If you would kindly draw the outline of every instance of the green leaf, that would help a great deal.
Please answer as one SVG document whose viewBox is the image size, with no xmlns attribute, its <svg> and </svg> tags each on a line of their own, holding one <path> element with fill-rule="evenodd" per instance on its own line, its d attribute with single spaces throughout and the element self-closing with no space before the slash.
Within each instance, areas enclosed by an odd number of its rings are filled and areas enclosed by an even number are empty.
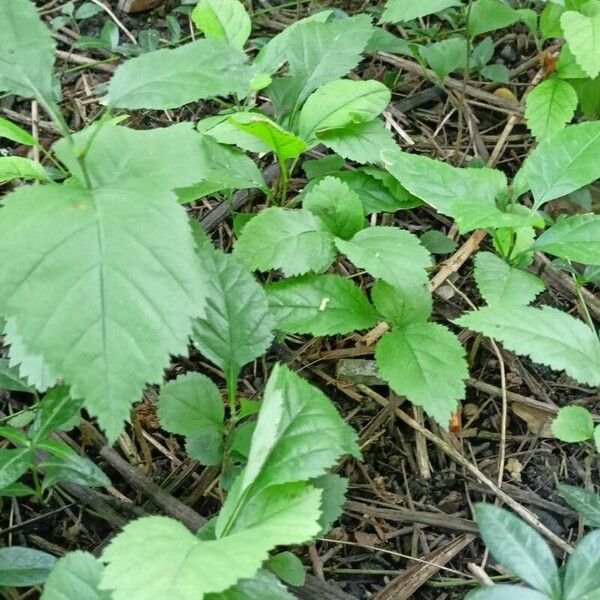
<svg viewBox="0 0 600 600">
<path fill-rule="evenodd" d="M 416 286 L 412 288 L 398 288 L 391 285 L 382 280 L 377 280 L 371 290 L 371 298 L 376 308 L 389 324 L 400 327 L 409 324 L 428 320 L 432 311 L 432 299 L 431 295 L 424 285 Z"/>
<path fill-rule="evenodd" d="M 199 121 L 197 125 L 198 131 L 213 138 L 221 144 L 234 145 L 244 150 L 255 153 L 267 153 L 272 150 L 264 141 L 250 134 L 243 131 L 234 124 L 233 117 L 238 113 L 225 113 L 207 117 Z M 241 113 L 244 114 L 256 114 L 254 113 Z"/>
<path fill-rule="evenodd" d="M 548 596 L 530 588 L 516 585 L 506 584 L 497 584 L 490 587 L 484 587 L 470 592 L 465 596 L 465 600 L 507 600 L 511 599 L 526 600 L 549 600 Z"/>
<path fill-rule="evenodd" d="M 258 113 L 248 113 L 234 113 L 229 120 L 236 128 L 257 138 L 266 144 L 266 146 L 274 152 L 281 162 L 288 159 L 297 158 L 306 148 L 305 142 L 290 132 L 284 129 L 267 117 Z"/>
<path fill-rule="evenodd" d="M 25 446 L 24 448 L 8 449 L 0 449 L 0 489 L 9 486 L 19 479 L 28 469 L 31 463 L 31 450 Z"/>
<path fill-rule="evenodd" d="M 85 158 L 92 190 L 77 185 L 22 187 L 6 197 L 5 206 L 0 211 L 0 254 L 6 259 L 0 266 L 0 313 L 8 318 L 6 341 L 23 356 L 43 357 L 53 374 L 70 384 L 72 398 L 84 398 L 86 408 L 97 418 L 111 440 L 117 436 L 133 402 L 139 399 L 146 384 L 161 382 L 170 356 L 186 353 L 193 317 L 202 314 L 205 302 L 204 277 L 197 260 L 187 217 L 170 190 L 194 183 L 198 135 L 187 125 L 149 131 L 135 131 L 107 124 L 96 136 Z M 58 156 L 71 167 L 76 159 L 61 145 L 56 146 Z M 85 140 L 86 131 L 75 136 L 76 143 Z"/>
<path fill-rule="evenodd" d="M 337 80 L 327 83 L 319 88 L 308 97 L 300 113 L 298 127 L 299 134 L 307 143 L 311 144 L 318 141 L 317 135 L 321 130 L 341 128 L 351 124 L 356 124 L 371 121 L 385 109 L 391 100 L 391 91 L 383 84 L 374 80 L 361 81 L 347 80 Z"/>
<path fill-rule="evenodd" d="M 425 246 L 430 253 L 434 254 L 449 254 L 455 251 L 458 243 L 440 231 L 433 229 L 425 232 L 420 238 L 421 244 Z"/>
<path fill-rule="evenodd" d="M 348 486 L 348 479 L 329 473 L 315 479 L 311 480 L 311 484 L 322 490 L 321 513 L 319 521 L 321 528 L 319 536 L 324 536 L 330 531 L 335 521 L 341 516 L 346 498 L 345 497 Z"/>
<path fill-rule="evenodd" d="M 587 534 L 577 545 L 573 553 L 568 559 L 564 579 L 563 600 L 580 600 L 584 598 L 596 598 L 600 592 L 600 529 Z"/>
<path fill-rule="evenodd" d="M 273 574 L 263 568 L 251 579 L 241 580 L 233 587 L 222 593 L 216 594 L 209 594 L 205 596 L 205 600 L 296 600 Z"/>
<path fill-rule="evenodd" d="M 8 157 L 0 157 L 0 184 L 9 181 L 16 179 L 31 179 L 44 181 L 48 181 L 49 178 L 43 166 L 38 162 L 30 159 L 17 156 L 10 156 Z"/>
<path fill-rule="evenodd" d="M 559 493 L 566 501 L 566 502 L 580 514 L 586 524 L 592 527 L 600 527 L 600 496 L 593 491 L 569 485 L 561 484 L 557 488 Z"/>
<path fill-rule="evenodd" d="M 582 442 L 591 439 L 594 433 L 594 424 L 591 413 L 585 407 L 579 406 L 567 406 L 560 409 L 552 423 L 552 432 L 560 441 L 571 443 Z"/>
<path fill-rule="evenodd" d="M 31 548 L 16 546 L 0 548 L 0 586 L 13 587 L 27 587 L 40 584 L 45 581 L 56 561 L 54 557 L 47 553 Z"/>
<path fill-rule="evenodd" d="M 467 199 L 472 198 L 478 199 L 481 204 L 492 205 L 494 200 L 501 194 L 506 192 L 507 186 L 506 177 L 498 170 L 487 168 L 456 168 L 440 161 L 431 159 L 423 155 L 409 154 L 398 149 L 394 152 L 382 152 L 382 159 L 387 170 L 410 192 L 445 215 L 449 213 L 451 202 L 457 198 Z"/>
<path fill-rule="evenodd" d="M 592 79 L 600 74 L 600 14 L 588 16 L 575 11 L 566 11 L 561 16 L 560 21 L 564 34 L 564 36 L 578 64 L 585 72 Z"/>
<path fill-rule="evenodd" d="M 210 245 L 199 251 L 200 264 L 207 277 L 207 304 L 205 315 L 194 322 L 193 342 L 203 355 L 223 370 L 230 385 L 236 380 L 242 367 L 264 353 L 271 344 L 275 323 L 270 313 L 268 300 L 264 291 L 251 274 L 234 256 L 222 253 Z M 246 225 L 242 237 L 246 235 L 246 229 L 252 226 L 255 220 L 259 219 L 260 215 Z"/>
<path fill-rule="evenodd" d="M 357 330 L 369 328 L 375 324 L 377 319 L 375 312 L 359 289 L 351 280 L 335 275 L 309 274 L 271 284 L 266 288 L 271 309 L 277 321 L 277 328 L 288 333 L 304 333 L 319 336 L 342 334 Z"/>
<path fill-rule="evenodd" d="M 525 111 L 526 122 L 534 137 L 539 141 L 554 134 L 564 128 L 565 124 L 569 123 L 573 118 L 578 102 L 577 94 L 575 90 L 568 82 L 558 78 L 553 78 L 544 81 L 535 87 L 527 97 Z"/>
<path fill-rule="evenodd" d="M 23 97 L 43 99 L 47 102 L 53 100 L 52 79 L 55 45 L 48 28 L 43 24 L 33 3 L 26 0 L 6 0 L 0 3 L 0 75 L 0 90 Z"/>
<path fill-rule="evenodd" d="M 522 10 L 517 10 L 511 7 L 499 0 L 477 0 L 471 4 L 468 25 L 468 33 L 472 39 L 481 34 L 491 31 L 495 31 L 509 26 L 519 21 L 523 21 L 534 31 L 537 21 L 536 14 L 531 10 L 526 9 Z"/>
<path fill-rule="evenodd" d="M 540 31 L 543 40 L 556 37 L 562 37 L 563 35 L 562 29 L 560 25 L 560 17 L 565 11 L 565 7 L 548 1 L 545 6 L 540 15 L 539 26 Z"/>
<path fill-rule="evenodd" d="M 465 352 L 457 337 L 444 327 L 436 323 L 421 322 L 394 329 L 383 336 L 377 345 L 375 353 L 378 368 L 382 376 L 396 393 L 407 397 L 411 403 L 421 406 L 440 426 L 447 428 L 452 412 L 456 410 L 457 401 L 464 398 L 465 387 L 463 380 L 468 377 L 468 369 L 465 357 Z"/>
<path fill-rule="evenodd" d="M 425 46 L 420 46 L 419 51 L 421 56 L 441 80 L 454 71 L 458 69 L 465 69 L 467 65 L 468 52 L 467 47 L 467 41 L 463 36 L 451 38 Z"/>
<path fill-rule="evenodd" d="M 68 386 L 60 386 L 53 389 L 45 395 L 39 406 L 34 423 L 29 431 L 29 435 L 34 445 L 40 440 L 46 437 L 55 430 L 60 428 L 71 420 L 74 416 L 78 414 L 82 403 L 80 400 L 73 400 L 70 396 Z"/>
<path fill-rule="evenodd" d="M 329 176 L 316 183 L 303 197 L 302 206 L 318 217 L 332 234 L 343 239 L 350 239 L 363 228 L 365 223 L 363 206 L 358 195 L 350 189 L 348 185 L 339 179 Z"/>
<path fill-rule="evenodd" d="M 588 122 L 566 127 L 555 135 L 542 141 L 532 152 L 524 164 L 525 174 L 532 191 L 536 208 L 549 201 L 566 195 L 587 185 L 600 177 L 600 164 L 597 159 L 600 152 L 600 122 Z"/>
<path fill-rule="evenodd" d="M 296 100 L 297 105 L 302 104 L 314 90 L 323 85 L 344 76 L 359 64 L 361 55 L 373 32 L 370 15 L 363 14 L 341 19 L 328 23 L 306 22 L 289 33 L 286 39 L 285 50 L 291 77 L 296 81 L 295 86 L 299 91 Z"/>
<path fill-rule="evenodd" d="M 200 0 L 190 15 L 197 28 L 203 32 L 207 38 L 225 39 L 233 47 L 242 49 L 251 32 L 251 23 L 250 18 L 243 4 L 238 0 Z"/>
<path fill-rule="evenodd" d="M 578 262 L 589 265 L 600 265 L 600 215 L 588 214 L 583 214 L 562 218 L 540 236 L 534 243 L 532 248 L 561 258 Z"/>
<path fill-rule="evenodd" d="M 466 233 L 475 229 L 484 228 L 490 228 L 495 230 L 501 227 L 513 228 L 522 227 L 530 225 L 538 227 L 544 227 L 544 219 L 538 212 L 520 204 L 507 207 L 510 212 L 505 212 L 501 210 L 493 203 L 488 202 L 473 198 L 457 198 L 450 201 L 446 211 L 449 216 L 453 217 L 457 224 L 461 233 Z"/>
<path fill-rule="evenodd" d="M 169 432 L 192 437 L 198 437 L 208 430 L 224 433 L 224 409 L 223 402 L 217 387 L 209 378 L 199 373 L 191 372 L 180 376 L 162 386 L 159 394 L 157 415 L 162 426 Z"/>
<path fill-rule="evenodd" d="M 246 467 L 239 476 L 230 492 L 218 518 L 216 531 L 219 536 L 232 529 L 241 526 L 240 521 L 250 509 L 243 509 L 261 490 L 268 489 L 295 481 L 307 480 L 324 474 L 342 454 L 349 453 L 356 457 L 360 456 L 355 433 L 341 418 L 332 404 L 324 394 L 281 364 L 274 367 L 266 386 L 262 405 L 254 433 Z"/>
<path fill-rule="evenodd" d="M 581 321 L 559 310 L 546 306 L 540 308 L 513 306 L 485 307 L 466 314 L 456 320 L 457 324 L 493 338 L 503 343 L 506 348 L 515 352 L 528 355 L 533 361 L 546 365 L 555 370 L 563 370 L 576 380 L 593 386 L 600 385 L 600 342 L 592 330 Z"/>
<path fill-rule="evenodd" d="M 336 154 L 331 154 L 318 159 L 310 160 L 303 160 L 302 167 L 306 175 L 309 180 L 321 178 L 335 173 L 344 166 L 344 159 Z"/>
<path fill-rule="evenodd" d="M 33 389 L 19 374 L 18 370 L 14 367 L 9 366 L 9 362 L 8 359 L 0 359 L 0 389 L 19 392 L 32 393 Z"/>
<path fill-rule="evenodd" d="M 202 39 L 181 46 L 175 49 L 161 49 L 146 53 L 126 61 L 118 67 L 110 81 L 107 95 L 103 101 L 110 107 L 133 109 L 137 108 L 158 109 L 176 108 L 197 100 L 229 95 L 235 93 L 243 95 L 250 91 L 250 81 L 253 75 L 253 69 L 246 64 L 246 56 L 239 50 L 220 40 L 210 39 Z"/>
<path fill-rule="evenodd" d="M 12 122 L 3 118 L 0 118 L 0 138 L 7 139 L 19 144 L 34 146 L 38 144 L 31 134 Z"/>
<path fill-rule="evenodd" d="M 29 445 L 29 441 L 25 433 L 13 425 L 14 426 L 0 426 L 0 437 L 10 442 L 16 446 L 25 446 Z"/>
<path fill-rule="evenodd" d="M 349 241 L 336 239 L 336 244 L 339 250 L 346 255 L 354 265 L 365 270 L 371 275 L 401 289 L 416 287 L 427 283 L 427 276 L 426 269 L 431 266 L 430 254 L 419 242 L 418 238 L 409 232 L 394 227 L 376 226 L 361 230 Z"/>
<path fill-rule="evenodd" d="M 110 481 L 107 477 L 91 460 L 79 455 L 63 442 L 52 440 L 39 440 L 36 444 L 36 448 L 50 454 L 39 464 L 45 473 L 43 488 L 47 489 L 57 481 L 67 481 L 81 485 L 96 487 L 105 487 L 110 486 Z"/>
<path fill-rule="evenodd" d="M 408 2 L 405 0 L 388 0 L 381 18 L 382 22 L 390 22 L 392 23 L 405 22 L 436 13 L 451 7 L 461 6 L 460 0 L 423 0 L 419 2 Z"/>
<path fill-rule="evenodd" d="M 35 494 L 35 490 L 28 486 L 18 482 L 16 482 L 10 485 L 0 488 L 0 497 L 21 497 L 32 496 Z"/>
<path fill-rule="evenodd" d="M 327 231 L 322 221 L 306 210 L 289 210 L 278 207 L 272 207 L 262 211 L 245 226 L 235 246 L 234 256 L 251 269 L 267 270 L 280 268 L 286 276 L 298 275 L 311 271 L 319 272 L 327 269 L 334 260 L 333 236 Z"/>
<path fill-rule="evenodd" d="M 580 79 L 584 78 L 589 79 L 583 69 L 578 65 L 574 55 L 571 51 L 569 44 L 565 43 L 561 48 L 556 63 L 556 71 L 558 76 L 562 79 Z M 562 36 L 562 30 L 561 33 L 557 37 Z"/>
<path fill-rule="evenodd" d="M 300 559 L 290 552 L 285 551 L 274 555 L 269 560 L 267 564 L 269 569 L 283 581 L 288 584 L 294 586 L 303 586 L 305 579 L 305 572 L 304 567 Z"/>
<path fill-rule="evenodd" d="M 344 158 L 364 164 L 369 163 L 377 163 L 381 161 L 381 151 L 394 151 L 398 148 L 390 131 L 386 128 L 381 120 L 376 119 L 365 123 L 352 124 L 342 128 L 321 131 L 318 135 L 319 141 Z"/>
<path fill-rule="evenodd" d="M 91 554 L 83 551 L 74 551 L 67 554 L 56 562 L 47 580 L 40 600 L 61 600 L 78 598 L 82 600 L 110 600 L 110 595 L 98 588 L 103 571 L 103 564 Z"/>
<path fill-rule="evenodd" d="M 506 510 L 490 504 L 477 504 L 475 508 L 480 534 L 493 557 L 511 573 L 518 576 L 534 588 L 553 598 L 560 597 L 560 582 L 558 570 L 552 552 L 540 534 L 531 527 Z"/>
<path fill-rule="evenodd" d="M 258 513 L 255 522 L 248 523 L 248 527 L 216 540 L 200 540 L 176 520 L 158 516 L 141 518 L 128 524 L 103 552 L 102 560 L 107 563 L 101 582 L 101 589 L 112 590 L 112 600 L 155 600 L 159 598 L 177 598 L 181 600 L 201 600 L 206 594 L 225 591 L 240 580 L 253 577 L 267 558 L 269 550 L 278 545 L 303 543 L 318 532 L 319 505 L 321 492 L 305 484 L 291 484 L 268 490 L 262 494 L 262 514 Z"/>
<path fill-rule="evenodd" d="M 532 274 L 510 266 L 503 260 L 491 252 L 478 252 L 475 258 L 475 266 L 474 275 L 480 294 L 488 305 L 526 305 L 533 301 L 535 297 L 545 289 L 545 283 L 539 278 Z"/>
</svg>

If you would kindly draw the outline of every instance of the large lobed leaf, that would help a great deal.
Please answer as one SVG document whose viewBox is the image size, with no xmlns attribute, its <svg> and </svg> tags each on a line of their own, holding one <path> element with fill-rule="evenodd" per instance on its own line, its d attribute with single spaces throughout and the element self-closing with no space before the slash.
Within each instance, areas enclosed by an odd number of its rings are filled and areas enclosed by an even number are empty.
<svg viewBox="0 0 600 600">
<path fill-rule="evenodd" d="M 161 49 L 138 56 L 125 62 L 117 68 L 109 83 L 108 93 L 104 100 L 108 106 L 131 109 L 141 108 L 156 109 L 175 108 L 200 99 L 231 95 L 235 93 L 243 95 L 250 91 L 250 82 L 255 70 L 247 64 L 245 54 L 224 41 L 216 39 L 201 39 L 173 49 Z"/>
<path fill-rule="evenodd" d="M 515 305 L 487 307 L 468 313 L 456 320 L 458 324 L 493 338 L 503 343 L 509 350 L 530 356 L 532 360 L 546 365 L 555 370 L 562 370 L 578 381 L 591 385 L 600 385 L 600 342 L 594 332 L 581 321 L 559 310 L 546 306 L 541 309 Z"/>
<path fill-rule="evenodd" d="M 0 266 L 0 313 L 8 318 L 6 343 L 15 344 L 21 359 L 29 368 L 33 357 L 43 356 L 52 373 L 70 383 L 73 398 L 84 398 L 86 407 L 113 440 L 119 432 L 133 402 L 138 400 L 146 383 L 159 383 L 171 355 L 186 353 L 192 318 L 203 314 L 205 287 L 186 215 L 170 189 L 194 183 L 197 136 L 188 125 L 150 131 L 134 131 L 115 126 L 105 126 L 97 135 L 87 155 L 88 170 L 85 177 L 66 145 L 56 145 L 57 153 L 81 179 L 88 178 L 91 190 L 75 184 L 21 188 L 9 195 L 0 211 L 0 252 L 5 259 Z M 90 131 L 76 135 L 76 143 L 84 143 Z"/>
<path fill-rule="evenodd" d="M 53 96 L 52 87 L 52 71 L 54 63 L 54 44 L 50 32 L 40 19 L 34 4 L 28 0 L 0 0 L 0 90 L 29 98 L 35 97 L 51 101 Z"/>
</svg>

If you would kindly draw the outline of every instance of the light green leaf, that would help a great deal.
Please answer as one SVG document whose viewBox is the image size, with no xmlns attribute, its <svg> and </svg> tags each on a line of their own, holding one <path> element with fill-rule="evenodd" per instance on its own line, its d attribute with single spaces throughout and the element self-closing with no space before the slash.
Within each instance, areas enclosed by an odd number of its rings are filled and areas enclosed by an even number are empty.
<svg viewBox="0 0 600 600">
<path fill-rule="evenodd" d="M 9 486 L 19 479 L 28 469 L 31 463 L 31 452 L 29 448 L 25 447 L 24 448 L 8 449 L 0 449 L 0 489 Z"/>
<path fill-rule="evenodd" d="M 300 559 L 290 552 L 285 551 L 274 555 L 269 559 L 268 564 L 269 569 L 283 581 L 288 584 L 294 586 L 303 586 L 305 579 L 305 572 L 304 567 Z"/>
<path fill-rule="evenodd" d="M 319 536 L 325 536 L 331 529 L 335 521 L 341 516 L 346 498 L 345 497 L 348 486 L 348 480 L 335 474 L 328 473 L 311 481 L 311 484 L 322 490 L 321 515 L 319 521 L 321 528 Z"/>
<path fill-rule="evenodd" d="M 480 294 L 488 305 L 526 305 L 533 301 L 535 297 L 545 289 L 545 283 L 539 278 L 532 274 L 510 266 L 503 260 L 491 252 L 479 252 L 475 258 L 475 266 L 474 275 Z"/>
<path fill-rule="evenodd" d="M 247 523 L 248 527 L 216 540 L 200 540 L 176 520 L 158 516 L 141 518 L 125 526 L 104 551 L 101 559 L 107 563 L 100 585 L 101 589 L 112 590 L 112 600 L 155 600 L 159 598 L 176 598 L 180 600 L 201 600 L 206 594 L 223 592 L 242 579 L 252 578 L 267 558 L 269 550 L 279 545 L 304 543 L 318 532 L 318 519 L 321 492 L 305 484 L 290 484 L 262 492 L 260 506 L 264 512 L 255 514 L 257 520 Z"/>
<path fill-rule="evenodd" d="M 234 484 L 218 518 L 216 531 L 219 536 L 235 528 L 241 527 L 240 521 L 253 512 L 248 508 L 243 508 L 262 490 L 294 481 L 302 481 L 323 475 L 343 454 L 349 453 L 356 457 L 360 456 L 355 433 L 341 418 L 328 398 L 320 391 L 282 365 L 275 365 L 267 383 L 246 466 Z"/>
<path fill-rule="evenodd" d="M 591 600 L 600 596 L 600 529 L 587 534 L 577 545 L 573 553 L 568 560 L 565 572 L 563 598 L 565 600 Z"/>
<path fill-rule="evenodd" d="M 319 141 L 343 157 L 363 164 L 381 162 L 381 151 L 395 151 L 398 147 L 393 138 L 392 134 L 378 118 L 368 122 L 349 125 L 343 128 L 321 131 L 318 135 Z"/>
<path fill-rule="evenodd" d="M 525 111 L 525 118 L 533 136 L 539 141 L 554 134 L 564 128 L 565 124 L 571 121 L 577 108 L 578 100 L 576 91 L 568 82 L 558 78 L 553 78 L 544 81 L 535 87 L 527 97 Z"/>
<path fill-rule="evenodd" d="M 391 285 L 406 289 L 427 284 L 427 276 L 426 269 L 431 266 L 430 254 L 420 243 L 417 237 L 406 231 L 393 227 L 376 226 L 364 229 L 356 234 L 351 240 L 347 241 L 336 239 L 336 244 L 339 250 L 346 255 L 354 265 L 365 270 L 374 277 L 382 279 Z"/>
<path fill-rule="evenodd" d="M 431 295 L 424 285 L 417 286 L 410 288 L 401 288 L 395 287 L 380 279 L 375 282 L 371 290 L 371 298 L 376 308 L 385 319 L 393 326 L 402 326 L 417 322 L 429 320 L 432 310 L 432 299 Z"/>
<path fill-rule="evenodd" d="M 475 508 L 480 535 L 494 558 L 511 573 L 518 576 L 534 588 L 546 594 L 552 598 L 560 597 L 560 582 L 558 570 L 553 554 L 541 535 L 531 527 L 506 510 L 490 504 L 477 504 Z"/>
<path fill-rule="evenodd" d="M 29 435 L 35 445 L 40 440 L 46 437 L 55 430 L 60 428 L 71 420 L 74 416 L 78 414 L 82 403 L 82 400 L 73 400 L 70 396 L 68 386 L 60 386 L 53 389 L 46 394 L 40 403 L 37 411 L 35 420 L 29 431 Z"/>
<path fill-rule="evenodd" d="M 600 385 L 600 342 L 592 330 L 581 321 L 559 310 L 546 306 L 540 308 L 513 306 L 485 307 L 466 314 L 456 320 L 458 324 L 502 342 L 506 348 L 515 352 L 528 355 L 533 360 L 556 370 L 563 370 L 576 380 L 593 386 Z"/>
<path fill-rule="evenodd" d="M 351 280 L 335 275 L 310 274 L 271 284 L 266 288 L 271 309 L 277 321 L 277 328 L 288 333 L 309 333 L 315 336 L 342 334 L 357 330 L 369 328 L 375 324 L 377 319 L 375 312 L 359 289 Z"/>
<path fill-rule="evenodd" d="M 197 100 L 219 96 L 227 96 L 235 93 L 243 95 L 250 91 L 250 81 L 254 72 L 246 63 L 246 56 L 239 50 L 220 40 L 210 39 L 202 39 L 181 46 L 175 49 L 161 49 L 143 54 L 128 60 L 118 67 L 110 81 L 107 95 L 103 101 L 110 107 L 133 109 L 137 108 L 158 109 L 176 108 Z"/>
<path fill-rule="evenodd" d="M 224 432 L 224 405 L 218 389 L 214 383 L 207 377 L 199 373 L 191 372 L 180 376 L 161 387 L 158 402 L 157 415 L 162 426 L 169 432 L 192 437 L 199 437 L 206 429 Z"/>
<path fill-rule="evenodd" d="M 217 594 L 209 594 L 205 596 L 205 600 L 296 600 L 296 597 L 289 593 L 279 580 L 270 572 L 262 568 L 252 579 L 241 580 L 233 587 L 224 592 Z"/>
<path fill-rule="evenodd" d="M 243 4 L 238 0 L 200 0 L 190 15 L 197 28 L 203 32 L 207 38 L 224 39 L 235 48 L 242 49 L 251 32 L 251 23 L 250 18 Z"/>
<path fill-rule="evenodd" d="M 320 220 L 307 210 L 289 210 L 278 207 L 272 207 L 262 211 L 245 226 L 235 246 L 234 256 L 251 269 L 267 270 L 280 268 L 286 276 L 298 275 L 311 271 L 319 272 L 327 269 L 334 259 L 333 236 L 326 230 L 325 226 Z"/>
<path fill-rule="evenodd" d="M 571 507 L 575 509 L 583 518 L 585 523 L 592 527 L 600 527 L 600 496 L 593 491 L 569 485 L 561 484 L 558 488 L 559 493 Z"/>
<path fill-rule="evenodd" d="M 490 587 L 485 587 L 469 592 L 464 600 L 541 600 L 549 600 L 548 596 L 535 590 L 521 586 L 508 584 L 497 584 Z"/>
<path fill-rule="evenodd" d="M 484 228 L 497 229 L 501 227 L 507 227 L 514 228 L 528 226 L 544 227 L 544 218 L 536 211 L 519 204 L 507 207 L 511 212 L 503 212 L 493 203 L 471 198 L 456 198 L 451 200 L 447 209 L 447 214 L 455 219 L 461 233 L 466 233 L 475 229 Z"/>
<path fill-rule="evenodd" d="M 192 319 L 203 312 L 205 292 L 186 213 L 169 190 L 196 182 L 197 134 L 187 125 L 139 132 L 107 124 L 96 136 L 86 156 L 87 175 L 93 188 L 89 191 L 76 185 L 23 187 L 10 194 L 0 212 L 0 252 L 7 259 L 0 267 L 3 284 L 0 294 L 0 314 L 9 317 L 6 339 L 22 356 L 43 357 L 51 372 L 71 386 L 71 397 L 85 399 L 85 405 L 113 440 L 120 431 L 124 419 L 128 416 L 130 404 L 139 399 L 146 383 L 161 383 L 170 355 L 186 354 Z M 76 159 L 60 144 L 56 146 L 57 155 L 71 168 Z M 75 136 L 76 145 L 84 141 L 90 129 Z"/>
<path fill-rule="evenodd" d="M 110 595 L 106 592 L 99 590 L 98 587 L 104 568 L 101 562 L 90 553 L 79 551 L 74 551 L 67 554 L 56 562 L 46 581 L 40 600 L 69 600 L 73 599 L 88 600 L 110 600 Z"/>
<path fill-rule="evenodd" d="M 425 46 L 420 46 L 419 51 L 421 56 L 441 80 L 454 71 L 458 69 L 465 69 L 467 65 L 468 52 L 467 47 L 467 40 L 463 37 L 454 37 Z"/>
<path fill-rule="evenodd" d="M 456 168 L 440 161 L 431 159 L 423 155 L 409 154 L 398 149 L 395 152 L 382 152 L 382 159 L 387 170 L 410 192 L 445 215 L 449 214 L 450 204 L 455 198 L 477 199 L 483 204 L 492 205 L 494 200 L 500 195 L 506 192 L 507 186 L 506 177 L 498 170 L 487 168 Z"/>
<path fill-rule="evenodd" d="M 318 217 L 332 234 L 344 239 L 350 239 L 364 227 L 365 222 L 363 206 L 358 195 L 350 189 L 348 185 L 339 179 L 329 176 L 318 181 L 303 197 L 302 206 Z"/>
<path fill-rule="evenodd" d="M 558 221 L 538 238 L 531 248 L 565 259 L 592 265 L 600 265 L 600 215 L 590 214 L 583 214 L 563 218 Z"/>
<path fill-rule="evenodd" d="M 565 38 L 578 64 L 585 72 L 592 79 L 600 74 L 600 13 L 593 16 L 587 16 L 578 12 L 569 10 L 563 13 L 560 19 Z"/>
<path fill-rule="evenodd" d="M 212 244 L 199 250 L 200 264 L 208 279 L 207 288 L 207 305 L 205 315 L 194 322 L 193 342 L 203 355 L 223 370 L 230 385 L 234 384 L 242 367 L 264 353 L 271 344 L 275 323 L 270 313 L 268 300 L 264 291 L 248 270 L 232 255 L 223 253 L 213 248 Z M 253 220 L 245 227 L 252 226 Z"/>
<path fill-rule="evenodd" d="M 292 133 L 287 131 L 267 117 L 258 113 L 251 113 L 234 113 L 229 120 L 236 128 L 257 138 L 266 144 L 278 157 L 280 161 L 284 161 L 288 159 L 297 158 L 306 148 L 305 142 Z"/>
<path fill-rule="evenodd" d="M 8 547 L 0 548 L 0 586 L 13 587 L 28 587 L 41 584 L 45 581 L 54 565 L 57 559 L 50 554 L 32 548 L 16 546 Z"/>
<path fill-rule="evenodd" d="M 577 63 L 568 43 L 566 43 L 561 47 L 556 64 L 556 71 L 558 76 L 562 79 L 583 79 L 588 78 L 587 74 L 583 70 Z M 557 37 L 562 36 L 562 30 L 561 32 Z"/>
<path fill-rule="evenodd" d="M 537 22 L 536 14 L 531 10 L 527 9 L 521 10 L 517 10 L 511 7 L 500 0 L 477 0 L 471 4 L 469 17 L 468 32 L 472 39 L 481 34 L 491 31 L 495 31 L 509 26 L 519 21 L 525 22 L 531 30 L 535 30 Z"/>
<path fill-rule="evenodd" d="M 313 14 L 305 18 L 294 22 L 281 32 L 270 39 L 260 50 L 256 57 L 255 62 L 260 68 L 262 72 L 270 74 L 275 72 L 281 65 L 287 61 L 287 54 L 286 54 L 290 36 L 293 38 L 297 34 L 296 30 L 305 27 L 306 23 L 313 22 L 325 23 L 329 19 L 334 11 L 327 9 Z"/>
<path fill-rule="evenodd" d="M 296 101 L 297 105 L 303 103 L 313 91 L 324 84 L 342 77 L 358 65 L 361 55 L 373 32 L 372 20 L 366 13 L 325 23 L 306 22 L 289 33 L 286 40 L 285 51 L 289 65 L 290 75 L 297 83 L 298 95 Z"/>
<path fill-rule="evenodd" d="M 564 442 L 573 443 L 585 441 L 591 439 L 594 433 L 594 424 L 591 413 L 583 406 L 563 406 L 558 412 L 552 423 L 552 432 L 558 439 Z"/>
<path fill-rule="evenodd" d="M 351 124 L 356 124 L 371 121 L 385 109 L 391 100 L 391 91 L 383 84 L 374 80 L 363 81 L 345 80 L 336 80 L 322 86 L 312 93 L 306 101 L 300 113 L 298 128 L 299 134 L 307 143 L 311 144 L 317 141 L 317 133 L 325 129 L 332 129 L 341 128 Z"/>
<path fill-rule="evenodd" d="M 0 426 L 0 437 L 5 440 L 8 441 L 15 446 L 25 446 L 29 445 L 29 440 L 26 434 L 22 431 L 14 426 Z"/>
<path fill-rule="evenodd" d="M 58 481 L 67 481 L 81 485 L 96 487 L 105 487 L 110 486 L 110 481 L 100 468 L 95 465 L 92 461 L 78 454 L 63 442 L 52 440 L 37 440 L 36 448 L 49 454 L 40 464 L 45 475 L 42 487 L 46 489 Z"/>
<path fill-rule="evenodd" d="M 33 146 L 38 144 L 30 133 L 10 121 L 0 117 L 0 138 L 7 139 L 19 144 Z"/>
<path fill-rule="evenodd" d="M 198 122 L 197 127 L 198 131 L 213 138 L 221 144 L 235 145 L 241 149 L 256 153 L 266 153 L 272 150 L 263 140 L 243 131 L 235 126 L 232 117 L 235 113 L 227 113 L 204 118 Z"/>
<path fill-rule="evenodd" d="M 436 13 L 451 7 L 461 6 L 460 0 L 423 0 L 419 2 L 408 2 L 405 0 L 387 0 L 386 6 L 381 18 L 382 22 L 390 22 L 392 23 L 405 22 Z"/>
<path fill-rule="evenodd" d="M 0 157 L 0 184 L 9 181 L 16 179 L 31 179 L 45 181 L 49 180 L 48 175 L 42 165 L 38 162 L 27 158 L 16 156 L 9 156 L 7 157 Z"/>
<path fill-rule="evenodd" d="M 49 30 L 41 21 L 34 3 L 27 0 L 3 0 L 0 4 L 0 72 L 0 90 L 28 98 L 43 99 L 47 102 L 53 100 L 52 79 L 55 46 Z"/>
<path fill-rule="evenodd" d="M 17 368 L 10 366 L 8 359 L 0 359 L 0 389 L 19 392 L 32 393 L 33 389 L 24 378 L 21 377 Z"/>
<path fill-rule="evenodd" d="M 575 125 L 568 126 L 550 138 L 544 140 L 534 149 L 526 161 L 521 170 L 527 170 L 524 174 L 532 190 L 536 208 L 549 201 L 568 194 L 581 188 L 600 177 L 600 163 L 597 159 L 600 154 L 600 122 L 587 122 Z"/>
<path fill-rule="evenodd" d="M 457 401 L 464 398 L 465 387 L 464 381 L 468 376 L 468 369 L 465 357 L 465 352 L 457 337 L 444 327 L 436 323 L 423 322 L 410 324 L 386 333 L 377 344 L 375 356 L 380 373 L 396 393 L 407 397 L 411 403 L 418 405 L 442 427 L 447 428 L 451 415 L 456 409 Z"/>
</svg>

